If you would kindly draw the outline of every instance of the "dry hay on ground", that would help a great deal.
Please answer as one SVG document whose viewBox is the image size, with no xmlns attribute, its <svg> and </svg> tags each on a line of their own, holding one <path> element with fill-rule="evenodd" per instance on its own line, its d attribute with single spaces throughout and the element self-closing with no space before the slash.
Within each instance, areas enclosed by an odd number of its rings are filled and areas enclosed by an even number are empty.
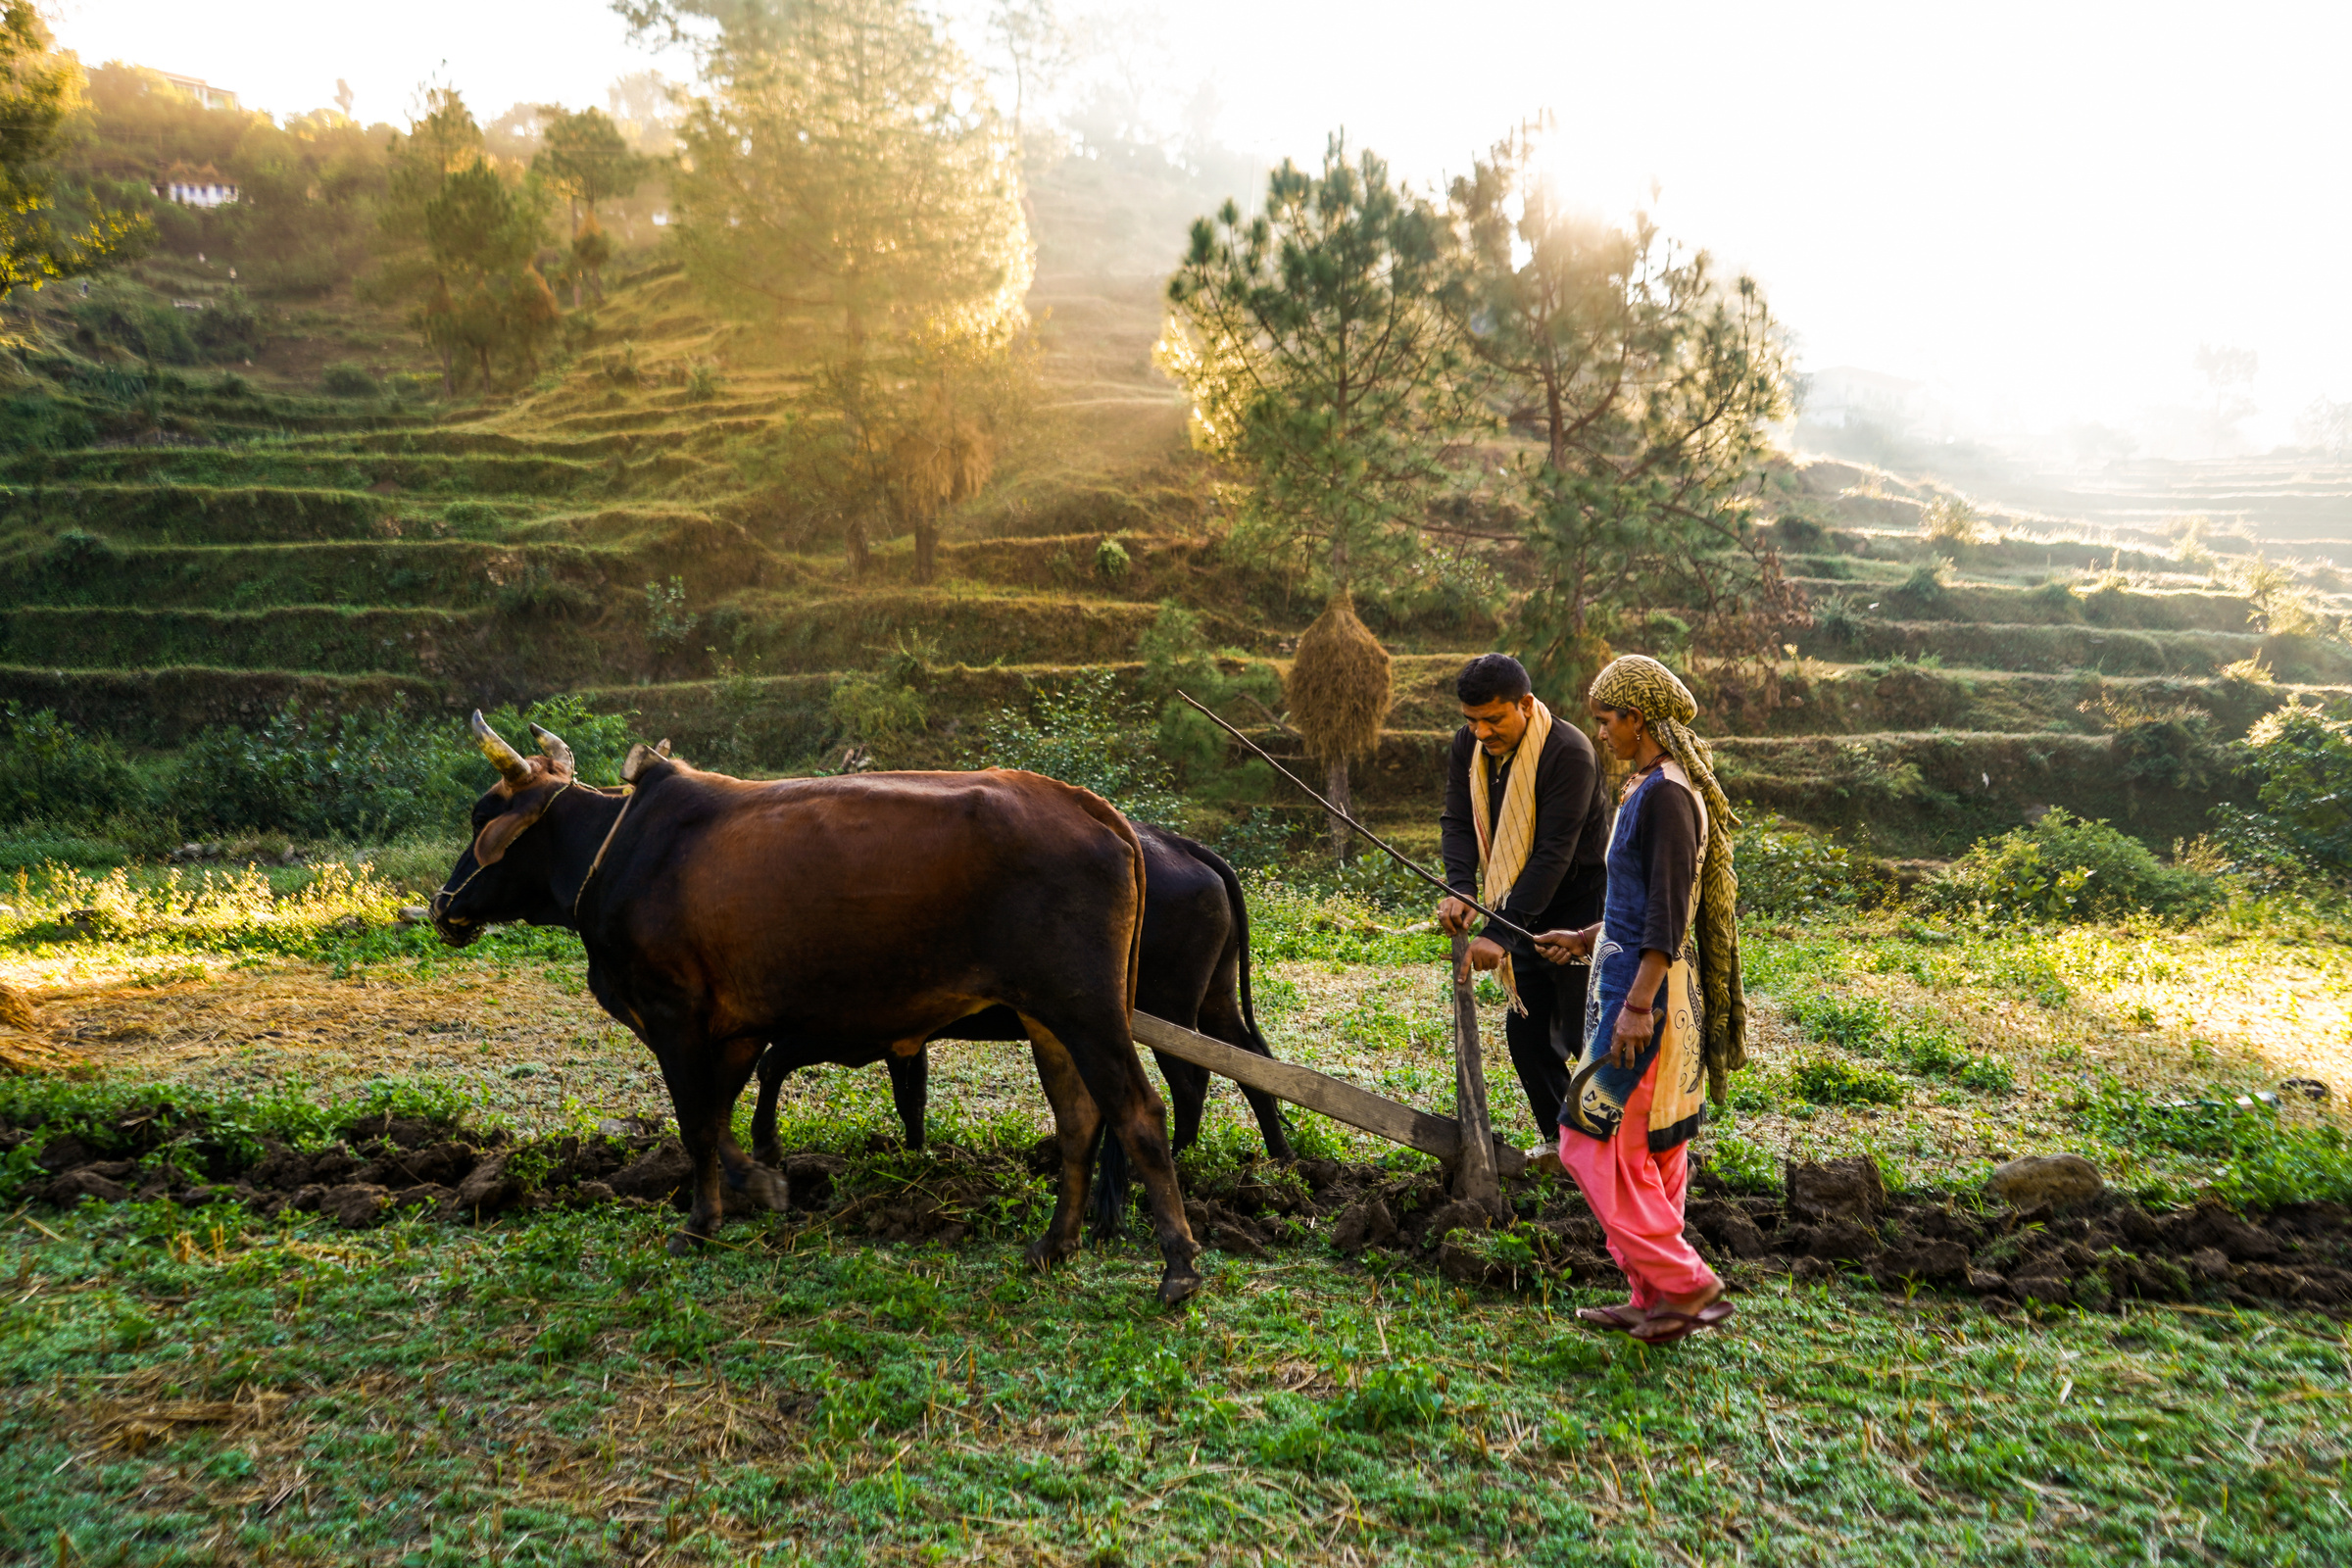
<svg viewBox="0 0 2352 1568">
<path fill-rule="evenodd" d="M 26 1073 L 64 1073 L 79 1071 L 87 1065 L 86 1059 L 76 1053 L 57 1046 L 48 1036 L 27 995 L 15 988 L 0 982 L 0 1071 Z"/>
</svg>

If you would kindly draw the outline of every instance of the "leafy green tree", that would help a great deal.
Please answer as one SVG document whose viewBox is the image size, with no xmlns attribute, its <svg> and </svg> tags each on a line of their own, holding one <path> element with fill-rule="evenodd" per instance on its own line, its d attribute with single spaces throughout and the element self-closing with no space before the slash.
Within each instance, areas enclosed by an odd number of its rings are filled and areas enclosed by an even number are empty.
<svg viewBox="0 0 2352 1568">
<path fill-rule="evenodd" d="M 1545 694 L 1571 700 L 1610 653 L 1609 637 L 1642 622 L 1652 608 L 1698 612 L 1702 642 L 1717 655 L 1770 657 L 1800 610 L 1780 575 L 1777 556 L 1754 526 L 1755 473 L 1768 445 L 1763 427 L 1790 409 L 1785 340 L 1752 278 L 1721 279 L 1706 253 L 1678 253 L 1644 217 L 1623 229 L 1579 215 L 1561 200 L 1540 171 L 1543 123 L 1511 135 L 1452 186 L 1450 204 L 1461 247 L 1446 298 L 1464 349 L 1487 372 L 1490 396 L 1538 449 L 1519 464 L 1513 500 L 1542 579 L 1521 610 L 1521 634 Z"/>
<path fill-rule="evenodd" d="M 691 12 L 720 24 L 702 45 L 706 94 L 692 101 L 680 136 L 683 158 L 672 180 L 673 233 L 696 284 L 723 310 L 812 337 L 820 360 L 818 418 L 792 433 L 800 449 L 831 454 L 834 499 L 854 564 L 863 568 L 871 526 L 914 522 L 922 566 L 941 513 L 986 478 L 971 408 L 956 388 L 1000 378 L 1025 320 L 1021 302 L 1034 267 L 1012 141 L 966 60 L 907 0 L 803 0 L 789 7 L 701 4 Z M 686 10 L 657 3 L 623 12 L 642 26 L 685 27 Z"/>
<path fill-rule="evenodd" d="M 2260 780 L 2258 799 L 2263 811 L 2256 821 L 2290 846 L 2307 868 L 2332 880 L 2352 877 L 2352 711 L 2338 705 L 2336 711 L 2296 704 L 2272 711 L 2252 727 L 2240 746 L 2247 771 Z"/>
<path fill-rule="evenodd" d="M 491 382 L 493 354 L 504 351 L 535 369 L 537 349 L 560 317 L 551 294 L 531 261 L 544 232 L 540 213 L 525 193 L 509 186 L 481 152 L 481 132 L 457 92 L 440 88 L 427 94 L 428 112 L 395 147 L 380 226 L 389 254 L 373 285 L 376 291 L 413 300 L 412 321 L 442 360 L 444 395 L 454 395 L 459 363 L 476 365 L 485 389 Z"/>
<path fill-rule="evenodd" d="M 82 75 L 73 59 L 51 53 L 51 36 L 30 0 L 8 0 L 0 9 L 0 294 L 17 287 L 39 288 L 48 281 L 86 274 L 132 256 L 154 237 L 151 225 L 135 215 L 93 204 L 77 223 L 59 224 L 53 161 L 59 149 L 61 125 L 78 98 Z"/>
<path fill-rule="evenodd" d="M 612 250 L 595 217 L 598 202 L 631 195 L 646 175 L 647 162 L 634 153 L 607 115 L 593 108 L 568 114 L 556 107 L 542 128 L 542 148 L 532 161 L 532 172 L 567 202 L 570 211 L 573 270 L 573 309 L 580 309 L 583 279 L 602 297 L 601 270 Z"/>
<path fill-rule="evenodd" d="M 1451 252 L 1445 216 L 1392 183 L 1385 164 L 1368 152 L 1351 163 L 1335 135 L 1316 173 L 1287 162 L 1270 176 L 1263 214 L 1245 222 L 1236 203 L 1193 224 L 1189 249 L 1169 286 L 1170 317 L 1158 359 L 1190 394 L 1199 442 L 1246 468 L 1252 482 L 1235 541 L 1319 575 L 1334 590 L 1381 577 L 1419 553 L 1421 517 L 1444 475 L 1440 449 L 1465 425 L 1466 411 L 1456 395 L 1457 347 L 1438 301 Z"/>
</svg>

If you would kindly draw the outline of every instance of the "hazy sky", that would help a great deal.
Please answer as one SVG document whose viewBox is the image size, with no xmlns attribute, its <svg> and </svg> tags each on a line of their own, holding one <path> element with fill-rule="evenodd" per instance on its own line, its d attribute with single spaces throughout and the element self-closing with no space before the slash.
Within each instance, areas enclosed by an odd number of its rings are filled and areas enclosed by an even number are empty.
<svg viewBox="0 0 2352 1568">
<path fill-rule="evenodd" d="M 2259 434 L 2282 439 L 2294 413 L 2318 393 L 2352 399 L 2352 305 L 2338 281 L 2352 235 L 2340 76 L 2352 50 L 2352 8 L 2339 5 L 1823 5 L 1689 3 L 1672 8 L 1522 0 L 1335 4 L 1288 0 L 1202 0 L 1160 12 L 1173 81 L 1216 80 L 1223 139 L 1275 155 L 1313 156 L 1337 124 L 1418 179 L 1457 171 L 1522 114 L 1548 106 L 1565 131 L 1562 175 L 1599 207 L 1621 211 L 1659 181 L 1666 229 L 1758 274 L 1813 368 L 1849 363 L 1940 384 L 1974 407 L 2038 425 L 2075 417 L 2126 422 L 2143 406 L 2197 397 L 2190 362 L 2200 342 L 2251 347 L 2261 355 Z M 524 98 L 601 103 L 606 82 L 649 63 L 599 0 L 548 0 L 528 6 L 427 0 L 347 11 L 289 0 L 66 0 L 55 11 L 61 41 L 93 62 L 121 57 L 234 87 L 250 106 L 289 113 L 329 103 L 337 76 L 351 80 L 362 119 L 401 119 L 419 80 L 438 71 L 486 115 Z"/>
</svg>

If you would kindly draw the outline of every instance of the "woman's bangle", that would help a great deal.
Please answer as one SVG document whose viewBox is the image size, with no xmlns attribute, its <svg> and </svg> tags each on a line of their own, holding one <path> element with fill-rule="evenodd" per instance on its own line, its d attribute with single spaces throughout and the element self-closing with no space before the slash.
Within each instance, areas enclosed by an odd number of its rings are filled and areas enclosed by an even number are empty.
<svg viewBox="0 0 2352 1568">
<path fill-rule="evenodd" d="M 1628 1003 L 1621 1004 L 1620 1011 L 1646 1014 L 1654 1012 L 1654 1006 L 1637 1006 Z"/>
</svg>

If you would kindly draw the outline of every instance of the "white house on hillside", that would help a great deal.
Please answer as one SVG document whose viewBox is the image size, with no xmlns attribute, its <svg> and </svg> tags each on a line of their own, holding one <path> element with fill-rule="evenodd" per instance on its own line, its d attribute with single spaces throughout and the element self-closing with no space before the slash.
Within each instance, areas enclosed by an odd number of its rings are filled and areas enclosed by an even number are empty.
<svg viewBox="0 0 2352 1568">
<path fill-rule="evenodd" d="M 183 164 L 175 166 L 152 185 L 155 195 L 182 205 L 208 209 L 235 203 L 238 199 L 238 187 L 210 166 L 193 167 Z"/>
<path fill-rule="evenodd" d="M 201 79 L 159 71 L 154 74 L 172 86 L 188 95 L 208 109 L 224 109 L 233 111 L 239 108 L 238 95 L 232 91 L 213 86 Z"/>
</svg>

